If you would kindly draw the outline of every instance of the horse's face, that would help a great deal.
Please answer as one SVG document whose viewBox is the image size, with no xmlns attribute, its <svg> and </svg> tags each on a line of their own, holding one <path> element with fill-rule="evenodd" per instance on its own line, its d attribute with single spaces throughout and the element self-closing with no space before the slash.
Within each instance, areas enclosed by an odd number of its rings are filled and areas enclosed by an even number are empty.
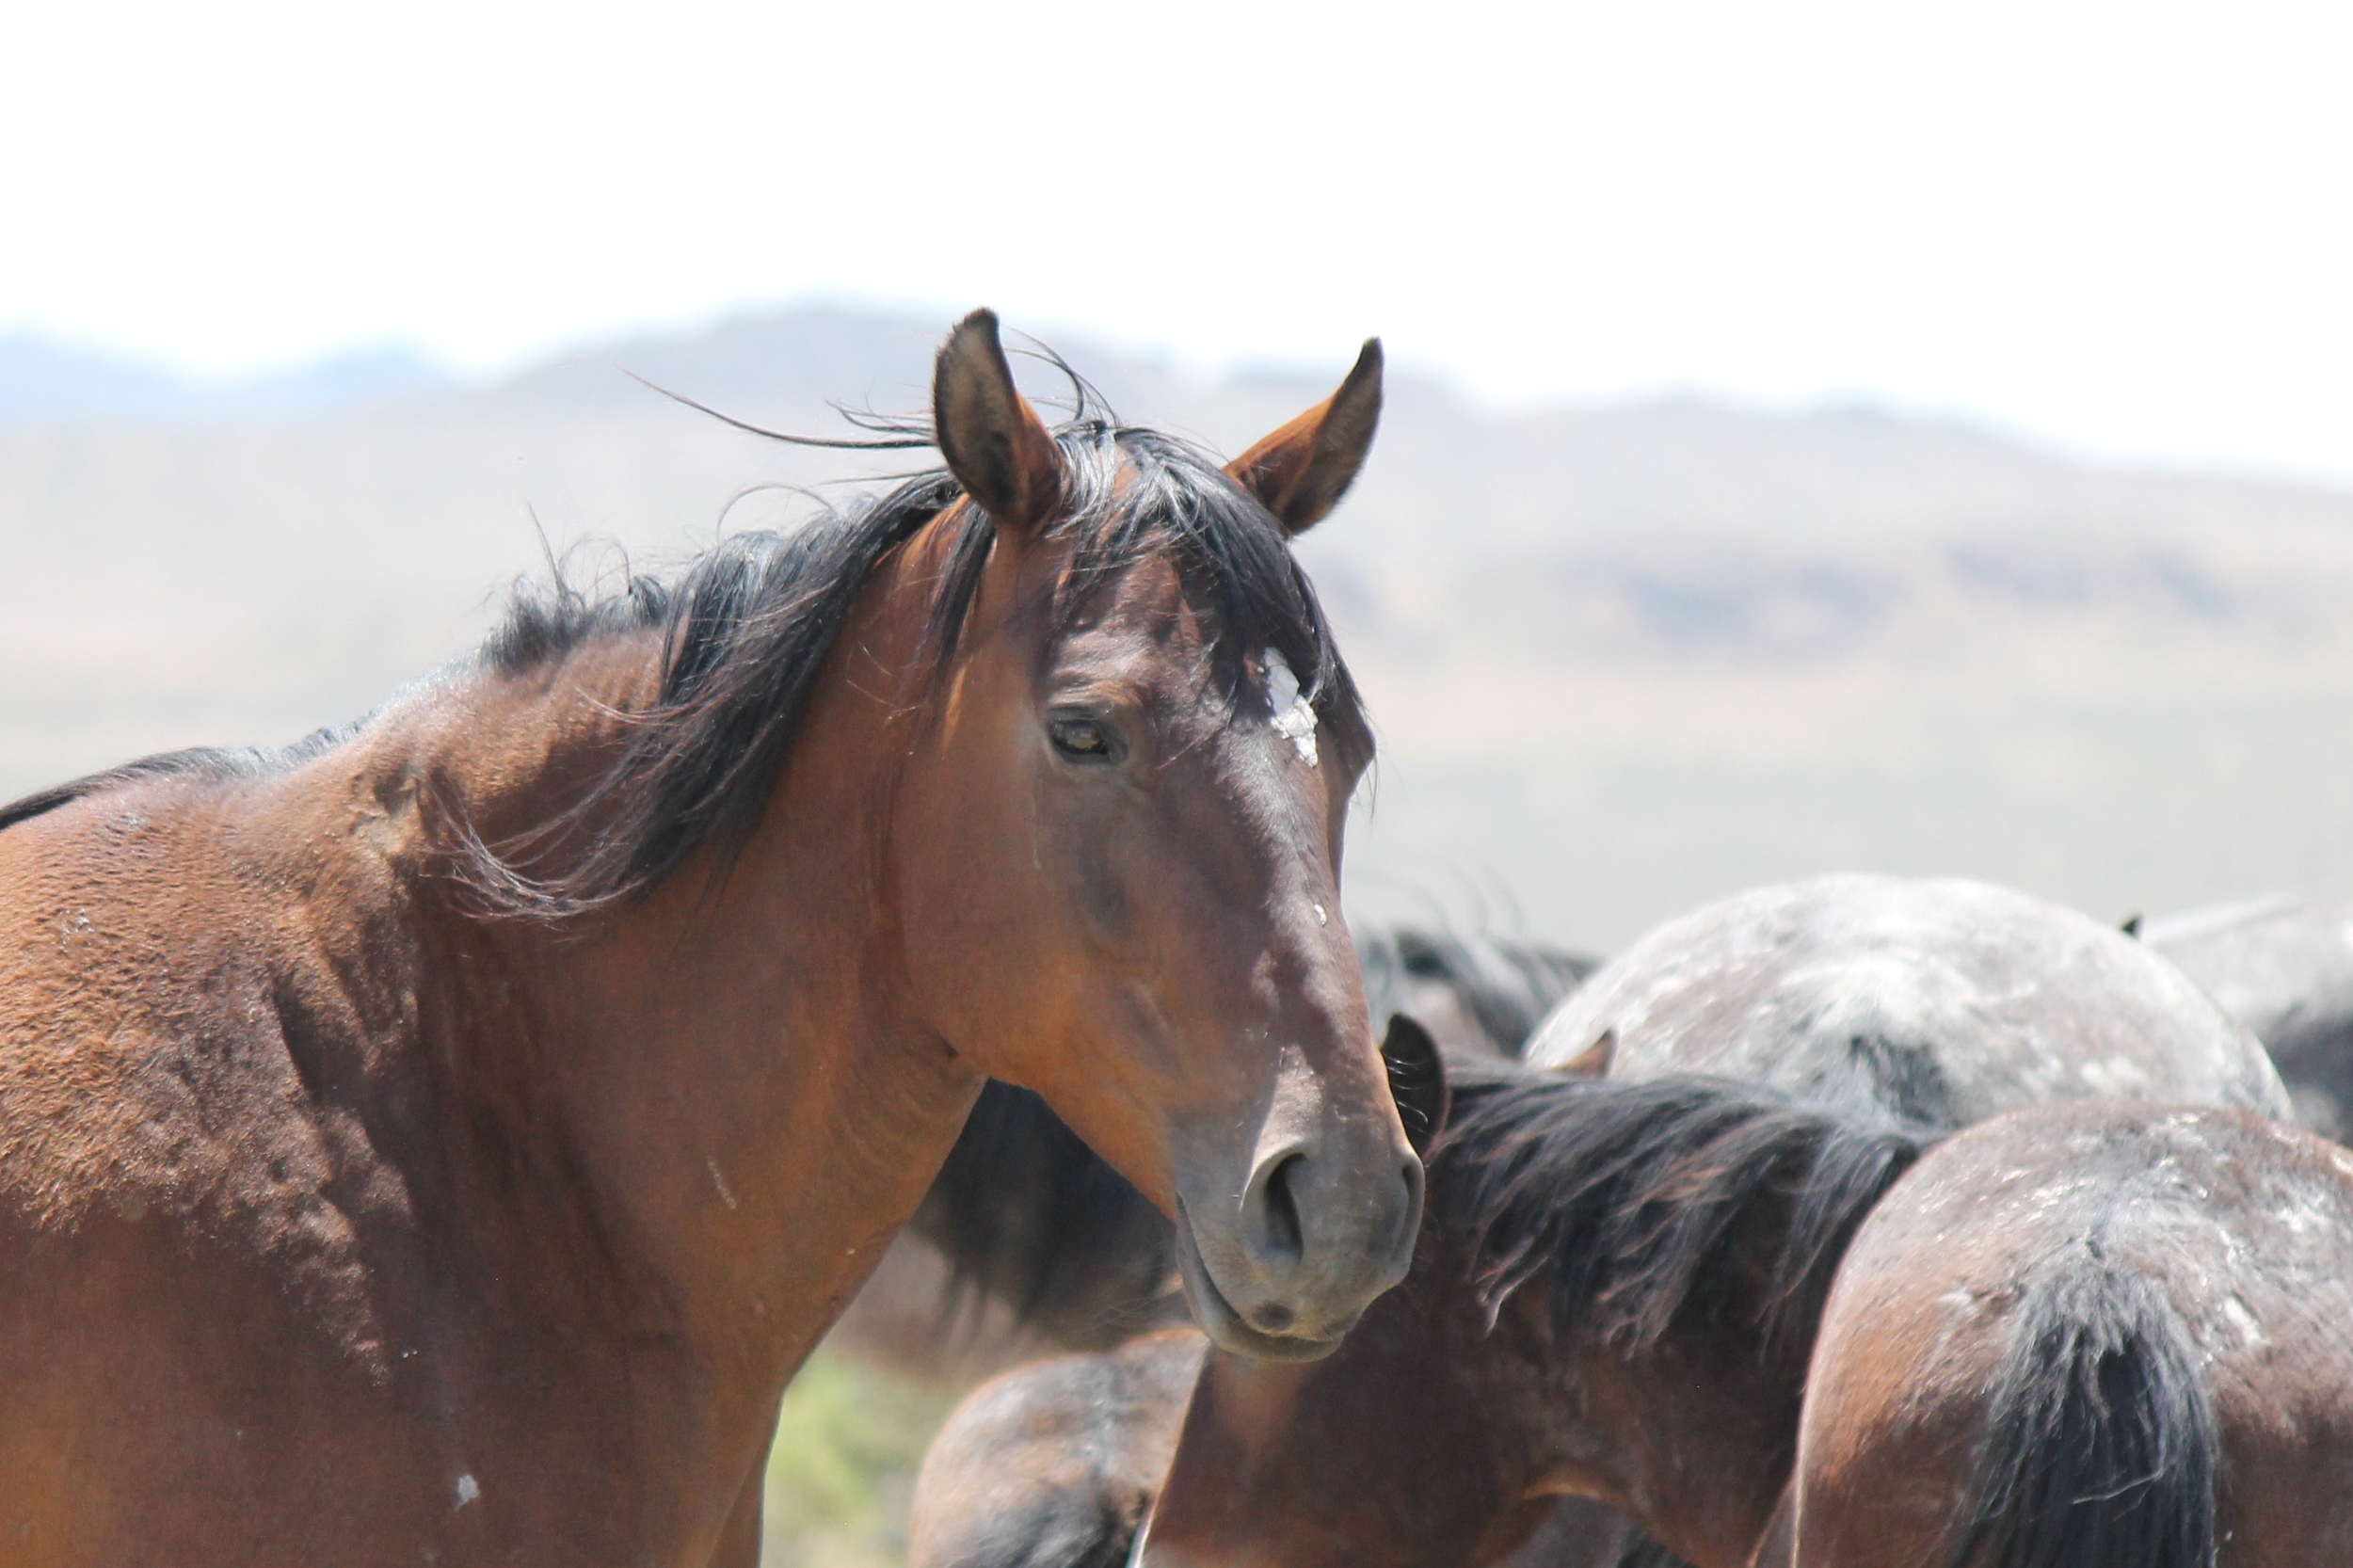
<svg viewBox="0 0 2353 1568">
<path fill-rule="evenodd" d="M 942 713 L 907 761 L 895 813 L 898 841 L 921 845 L 894 870 L 910 968 L 924 1014 L 953 1049 L 984 1072 L 1037 1089 L 1084 1140 L 1175 1216 L 1184 1280 L 1197 1318 L 1219 1343 L 1259 1357 L 1304 1358 L 1328 1352 L 1372 1299 L 1403 1275 L 1419 1218 L 1421 1169 L 1402 1132 L 1375 1047 L 1337 887 L 1342 820 L 1354 779 L 1269 650 L 1229 647 L 1174 564 L 1147 553 L 1054 615 L 1078 547 L 1050 527 L 1055 499 L 1025 524 L 1023 495 L 1056 497 L 1058 451 L 1007 381 L 980 388 L 1010 433 L 975 432 L 959 398 L 960 352 L 1002 375 L 995 342 L 962 344 L 970 323 L 941 355 L 940 444 L 999 528 Z M 993 474 L 988 459 L 1022 444 L 1042 473 Z"/>
</svg>

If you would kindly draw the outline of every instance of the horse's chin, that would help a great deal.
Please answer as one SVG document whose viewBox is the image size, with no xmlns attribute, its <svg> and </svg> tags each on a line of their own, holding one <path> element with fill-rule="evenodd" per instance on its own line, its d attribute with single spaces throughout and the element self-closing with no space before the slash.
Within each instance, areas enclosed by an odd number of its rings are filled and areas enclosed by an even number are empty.
<svg viewBox="0 0 2353 1568">
<path fill-rule="evenodd" d="M 1279 1362 L 1307 1362 L 1324 1358 L 1339 1347 L 1354 1319 L 1325 1338 L 1267 1333 L 1249 1323 L 1223 1294 L 1199 1249 L 1189 1216 L 1180 1197 L 1176 1205 L 1176 1251 L 1186 1297 L 1196 1321 L 1217 1349 L 1254 1359 Z"/>
</svg>

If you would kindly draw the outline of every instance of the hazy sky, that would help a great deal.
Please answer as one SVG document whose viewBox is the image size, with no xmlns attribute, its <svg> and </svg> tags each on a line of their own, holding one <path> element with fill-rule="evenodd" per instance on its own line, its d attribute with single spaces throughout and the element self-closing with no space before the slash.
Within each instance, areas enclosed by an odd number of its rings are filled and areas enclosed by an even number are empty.
<svg viewBox="0 0 2353 1568">
<path fill-rule="evenodd" d="M 1365 333 L 1497 399 L 1700 388 L 1773 402 L 1860 397 L 1966 413 L 2090 451 L 2353 475 L 2353 7 L 2338 4 L 1868 4 L 1343 5 L 640 4 L 161 5 L 18 7 L 0 55 L 0 328 L 27 327 L 228 373 L 393 340 L 486 370 L 573 339 L 818 294 L 1003 310 L 1019 326 L 1073 324 L 1195 359 L 1341 360 Z"/>
</svg>

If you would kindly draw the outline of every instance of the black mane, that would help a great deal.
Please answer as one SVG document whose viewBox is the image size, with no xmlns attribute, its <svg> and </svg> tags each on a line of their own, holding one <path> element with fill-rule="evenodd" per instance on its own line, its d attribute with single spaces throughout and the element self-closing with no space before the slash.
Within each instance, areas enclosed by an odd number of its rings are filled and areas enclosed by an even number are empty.
<svg viewBox="0 0 2353 1568">
<path fill-rule="evenodd" d="M 627 900 L 654 888 L 700 848 L 714 848 L 723 866 L 753 830 L 794 740 L 818 673 L 873 569 L 963 496 L 945 470 L 931 470 L 785 533 L 749 533 L 727 538 L 670 582 L 635 575 L 612 596 L 590 599 L 561 580 L 520 589 L 476 662 L 490 672 L 512 676 L 558 661 L 604 636 L 658 633 L 666 651 L 659 695 L 631 719 L 620 757 L 565 810 L 514 842 L 460 844 L 466 878 L 496 911 L 553 920 Z M 1079 415 L 1055 432 L 1067 466 L 1068 509 L 1052 532 L 1074 541 L 1073 563 L 1051 607 L 1056 632 L 1065 630 L 1096 590 L 1145 557 L 1173 560 L 1218 630 L 1220 667 L 1239 696 L 1243 653 L 1273 647 L 1301 675 L 1340 765 L 1361 765 L 1371 754 L 1370 729 L 1315 595 L 1275 520 L 1203 450 L 1158 431 L 1118 424 L 1096 411 L 1081 392 Z M 296 765 L 356 731 L 351 726 L 281 751 L 189 751 L 136 762 L 0 806 L 0 828 L 120 784 L 150 777 L 240 777 Z M 977 505 L 962 509 L 928 616 L 928 658 L 936 671 L 952 658 L 996 534 L 996 523 Z M 869 422 L 892 438 L 815 444 L 904 447 L 929 441 L 922 425 Z"/>
<path fill-rule="evenodd" d="M 659 697 L 636 715 L 621 756 L 573 808 L 523 840 L 476 857 L 476 880 L 511 911 L 557 917 L 627 899 L 656 886 L 698 848 L 715 847 L 723 863 L 755 828 L 805 712 L 817 674 L 872 571 L 889 553 L 963 498 L 953 477 L 937 469 L 908 477 L 886 494 L 820 517 L 789 534 L 755 533 L 732 537 L 697 561 L 674 586 L 637 578 L 613 599 L 592 602 L 564 592 L 519 600 L 485 656 L 507 672 L 550 661 L 604 632 L 659 628 L 669 650 Z M 1314 593 L 1274 520 L 1202 450 L 1160 433 L 1084 415 L 1056 431 L 1065 463 L 1068 508 L 1052 532 L 1074 540 L 1073 563 L 1052 607 L 1056 633 L 1065 630 L 1097 589 L 1149 555 L 1171 558 L 1218 626 L 1222 664 L 1238 696 L 1243 653 L 1272 646 L 1302 674 L 1345 766 L 1369 759 L 1371 732 Z M 926 644 L 936 672 L 952 656 L 996 535 L 996 524 L 977 504 L 961 509 L 929 614 Z"/>
<path fill-rule="evenodd" d="M 1602 1342 L 1628 1352 L 1654 1343 L 1689 1305 L 1732 1309 L 1741 1218 L 1766 1198 L 1780 1205 L 1778 1245 L 1746 1312 L 1769 1352 L 1799 1349 L 1809 1340 L 1831 1280 L 1857 1224 L 1937 1136 L 1922 1128 L 1839 1116 L 1737 1080 L 1683 1075 L 1628 1083 L 1567 1079 L 1501 1064 L 1454 1063 L 1453 1118 L 1432 1160 L 1428 1224 L 1469 1247 L 1472 1284 L 1491 1318 L 1520 1286 L 1542 1277 L 1549 1286 L 1552 1330 L 1566 1342 Z"/>
</svg>

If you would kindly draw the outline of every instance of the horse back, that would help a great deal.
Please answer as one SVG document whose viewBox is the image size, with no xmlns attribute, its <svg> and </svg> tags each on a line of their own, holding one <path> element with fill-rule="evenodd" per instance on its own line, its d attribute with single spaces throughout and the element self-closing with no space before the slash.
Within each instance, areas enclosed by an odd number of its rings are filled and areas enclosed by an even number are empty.
<svg viewBox="0 0 2353 1568">
<path fill-rule="evenodd" d="M 2030 1103 L 2105 1098 L 2240 1107 L 2285 1119 L 2291 1102 L 2262 1044 L 2174 966 L 2141 944 L 2076 912 L 2005 888 L 1962 880 L 1841 875 L 1760 888 L 1725 900 L 1658 928 L 1597 972 L 1545 1020 L 1528 1050 L 1530 1062 L 1552 1067 L 1599 1052 L 1610 1078 L 1636 1080 L 1699 1071 L 1766 1083 L 1830 1107 L 1953 1128 Z"/>
</svg>

